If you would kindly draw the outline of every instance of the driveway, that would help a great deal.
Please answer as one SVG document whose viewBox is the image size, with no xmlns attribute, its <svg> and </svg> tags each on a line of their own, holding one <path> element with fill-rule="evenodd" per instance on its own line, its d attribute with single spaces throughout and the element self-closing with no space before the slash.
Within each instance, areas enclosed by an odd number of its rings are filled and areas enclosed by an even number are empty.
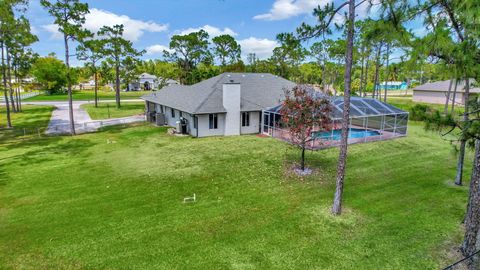
<svg viewBox="0 0 480 270">
<path fill-rule="evenodd" d="M 73 111 L 76 133 L 81 134 L 79 133 L 93 132 L 104 126 L 108 126 L 146 121 L 144 115 L 139 115 L 121 118 L 115 118 L 103 120 L 92 120 L 89 115 L 81 106 L 81 105 L 90 103 L 87 101 L 73 101 Z M 53 106 L 56 108 L 53 112 L 46 132 L 48 134 L 70 134 L 69 111 L 68 102 L 64 101 L 46 102 L 31 102 L 23 102 L 23 104 L 36 105 L 48 105 Z M 121 102 L 128 102 L 137 101 L 139 100 L 125 100 Z M 113 102 L 111 101 L 102 101 L 99 102 Z"/>
</svg>

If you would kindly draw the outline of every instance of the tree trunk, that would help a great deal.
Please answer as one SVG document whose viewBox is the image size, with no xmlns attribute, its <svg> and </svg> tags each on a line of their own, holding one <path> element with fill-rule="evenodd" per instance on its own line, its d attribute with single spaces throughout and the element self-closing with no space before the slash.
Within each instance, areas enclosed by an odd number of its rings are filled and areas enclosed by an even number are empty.
<svg viewBox="0 0 480 270">
<path fill-rule="evenodd" d="M 457 90 L 458 84 L 458 78 L 455 78 L 455 84 L 452 100 L 451 114 L 452 113 L 453 115 L 454 111 L 455 103 Z"/>
<path fill-rule="evenodd" d="M 336 69 L 334 72 L 334 76 L 332 81 L 332 85 L 334 92 L 334 97 L 338 96 L 337 95 L 337 91 L 335 87 L 334 88 L 334 84 L 336 80 L 338 75 L 338 71 Z"/>
<path fill-rule="evenodd" d="M 369 61 L 369 57 L 367 57 L 365 68 L 365 75 L 363 89 L 363 96 L 366 96 L 366 91 L 368 83 L 368 77 Z"/>
<path fill-rule="evenodd" d="M 326 63 L 324 58 L 323 62 L 322 71 L 322 87 L 324 92 L 326 92 L 326 81 L 325 83 L 326 77 Z"/>
<path fill-rule="evenodd" d="M 453 84 L 453 79 L 454 81 L 453 77 L 450 81 L 448 90 L 446 98 L 445 106 L 444 110 L 444 114 L 446 115 L 448 114 L 448 110 L 450 98 L 452 88 Z"/>
<path fill-rule="evenodd" d="M 21 100 L 20 102 L 21 97 L 19 88 L 18 87 L 18 86 L 16 87 L 15 86 L 14 90 L 16 102 L 17 111 L 20 112 L 21 112 L 21 106 L 20 104 Z M 17 84 L 18 85 L 18 82 Z"/>
<path fill-rule="evenodd" d="M 11 68 L 10 61 L 11 63 L 10 52 L 8 46 L 5 46 L 5 50 L 7 66 L 7 72 L 8 88 L 11 104 L 11 106 L 12 112 L 16 112 L 18 111 L 15 104 L 15 100 L 14 96 L 12 83 L 11 78 Z"/>
<path fill-rule="evenodd" d="M 458 161 L 457 162 L 457 169 L 455 181 L 455 184 L 460 186 L 462 185 L 463 175 L 464 159 L 465 155 L 466 141 L 463 137 L 460 144 L 460 145 Z M 463 115 L 463 119 L 464 125 L 466 125 L 469 119 L 469 114 L 468 116 L 469 108 L 469 78 L 465 78 L 465 91 L 464 95 L 465 103 L 465 111 Z"/>
<path fill-rule="evenodd" d="M 7 91 L 7 80 L 5 64 L 4 45 L 4 44 L 2 41 L 0 44 L 1 54 L 2 70 L 3 84 L 4 100 L 6 108 L 7 127 L 10 128 L 12 128 L 11 117 L 10 112 L 10 108 L 8 96 Z"/>
<path fill-rule="evenodd" d="M 94 74 L 94 78 L 95 90 L 94 92 L 95 104 L 96 109 L 98 106 L 98 80 L 97 73 L 95 70 Z"/>
<path fill-rule="evenodd" d="M 386 104 L 387 100 L 387 91 L 389 76 L 389 66 L 390 48 L 390 43 L 387 43 L 387 50 L 386 57 L 387 55 L 386 64 L 386 78 L 385 82 L 384 97 L 384 101 Z"/>
<path fill-rule="evenodd" d="M 377 93 L 379 89 L 377 89 L 377 88 L 379 77 L 380 59 L 381 45 L 378 45 L 376 56 L 375 76 L 374 79 L 374 88 L 372 96 L 372 98 L 378 98 L 378 93 Z"/>
<path fill-rule="evenodd" d="M 305 169 L 305 146 L 306 148 L 305 143 L 303 146 L 302 144 L 301 159 L 301 170 L 304 171 Z"/>
<path fill-rule="evenodd" d="M 475 142 L 475 148 L 474 161 L 471 178 L 469 198 L 466 217 L 465 222 L 465 231 L 464 240 L 461 247 L 462 256 L 466 257 L 474 253 L 476 249 L 478 233 L 480 228 L 480 157 L 480 141 L 477 139 Z M 469 269 L 477 269 L 478 263 L 478 258 L 471 258 L 467 263 Z"/>
<path fill-rule="evenodd" d="M 115 88 L 116 94 L 116 105 L 118 109 L 119 109 L 121 105 L 120 102 L 120 76 L 119 78 L 120 69 L 119 64 L 116 64 L 115 70 L 116 82 L 116 90 Z"/>
<path fill-rule="evenodd" d="M 21 81 L 18 76 L 18 72 L 17 68 L 14 68 L 14 72 L 16 80 L 16 86 L 17 104 L 17 108 L 20 113 L 22 111 L 21 96 L 20 89 L 21 91 Z"/>
<path fill-rule="evenodd" d="M 69 61 L 69 52 L 68 39 L 66 35 L 64 35 L 65 53 L 65 59 L 67 70 L 67 78 L 68 76 L 67 83 L 68 100 L 69 108 L 69 112 L 70 128 L 70 132 L 73 137 L 76 134 L 75 129 L 74 117 L 73 112 L 73 99 L 71 81 L 71 73 Z"/>
<path fill-rule="evenodd" d="M 362 45 L 362 51 L 361 49 L 362 54 L 361 69 L 360 83 L 359 96 L 362 96 L 362 90 L 364 78 L 365 68 L 364 70 L 365 62 L 365 45 Z"/>
<path fill-rule="evenodd" d="M 355 6 L 355 0 L 349 0 L 349 18 L 347 23 L 348 27 L 347 40 L 346 58 L 344 83 L 345 85 L 342 124 L 342 131 L 339 158 L 337 169 L 336 188 L 332 210 L 333 215 L 340 215 L 342 211 L 342 204 L 344 180 L 345 174 L 347 154 L 349 123 L 350 100 L 351 80 L 353 60 L 353 42 L 354 36 Z"/>
</svg>

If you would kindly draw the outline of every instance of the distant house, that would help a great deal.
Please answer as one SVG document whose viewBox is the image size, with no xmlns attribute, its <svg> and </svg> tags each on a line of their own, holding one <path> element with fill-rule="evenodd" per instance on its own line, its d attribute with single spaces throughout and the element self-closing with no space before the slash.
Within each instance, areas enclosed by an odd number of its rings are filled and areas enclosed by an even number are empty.
<svg viewBox="0 0 480 270">
<path fill-rule="evenodd" d="M 294 88 L 295 83 L 271 74 L 251 73 L 225 73 L 190 86 L 178 85 L 170 85 L 161 90 L 142 97 L 146 102 L 147 114 L 147 120 L 158 125 L 166 125 L 176 127 L 178 132 L 191 135 L 195 137 L 202 137 L 220 135 L 229 135 L 252 134 L 261 133 L 262 110 L 277 105 L 283 98 L 285 90 Z"/>
<path fill-rule="evenodd" d="M 407 82 L 393 81 L 389 81 L 387 82 L 381 82 L 381 83 L 376 85 L 376 89 L 379 90 L 407 90 L 408 88 L 408 84 Z"/>
<path fill-rule="evenodd" d="M 413 89 L 413 101 L 418 102 L 430 103 L 437 104 L 445 104 L 446 102 L 450 85 L 450 80 L 446 80 L 444 81 L 440 81 L 428 83 L 418 86 Z M 465 82 L 466 81 L 462 80 L 458 82 L 455 98 L 453 94 L 455 86 L 455 81 L 452 82 L 451 94 L 449 99 L 450 101 L 455 100 L 455 103 L 460 104 L 465 104 Z M 476 95 L 471 96 L 475 96 L 480 92 L 480 88 L 476 87 L 473 87 L 474 80 L 470 79 L 471 87 L 469 92 Z"/>
<path fill-rule="evenodd" d="M 137 80 L 129 84 L 128 90 L 131 91 L 136 91 L 143 90 L 147 91 L 152 90 L 157 90 L 162 87 L 167 86 L 179 84 L 177 81 L 170 79 L 163 80 L 165 79 L 163 79 L 147 73 L 143 73 L 138 76 Z"/>
</svg>

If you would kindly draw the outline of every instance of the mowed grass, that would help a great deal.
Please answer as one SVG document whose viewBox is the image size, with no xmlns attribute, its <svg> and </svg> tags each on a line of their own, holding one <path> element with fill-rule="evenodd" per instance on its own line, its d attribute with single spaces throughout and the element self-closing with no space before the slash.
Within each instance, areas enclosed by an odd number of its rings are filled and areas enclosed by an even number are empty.
<svg viewBox="0 0 480 270">
<path fill-rule="evenodd" d="M 425 132 L 421 123 L 410 123 L 408 138 L 350 146 L 345 187 L 344 215 L 334 218 L 328 213 L 332 202 L 338 150 L 332 149 L 307 154 L 307 164 L 318 169 L 316 175 L 301 179 L 289 175 L 286 169 L 297 160 L 300 152 L 275 139 L 252 136 L 202 138 L 176 137 L 166 135 L 166 129 L 144 125 L 122 129 L 110 128 L 100 133 L 69 137 L 54 137 L 0 146 L 0 265 L 8 269 L 315 269 L 437 269 L 453 259 L 447 254 L 461 239 L 461 224 L 467 197 L 467 188 L 451 185 L 455 172 L 455 158 L 451 146 L 432 133 Z M 197 195 L 197 203 L 183 204 L 183 197 Z M 464 170 L 469 173 L 470 161 Z"/>
<path fill-rule="evenodd" d="M 93 103 L 81 105 L 88 113 L 92 119 L 97 120 L 112 118 L 118 118 L 125 117 L 142 114 L 145 110 L 145 102 L 125 102 L 121 103 L 121 106 L 118 110 L 115 103 L 107 103 L 99 102 L 97 109 Z"/>
<path fill-rule="evenodd" d="M 48 125 L 52 112 L 54 108 L 53 106 L 22 105 L 22 112 L 16 113 L 11 112 L 11 121 L 14 129 L 4 129 L 7 125 L 6 114 L 6 106 L 0 106 L 0 143 L 8 140 L 15 139 L 20 137 L 27 138 L 34 136 L 38 136 L 39 130 L 42 134 Z M 27 136 L 23 136 L 23 134 L 27 134 Z"/>
<path fill-rule="evenodd" d="M 50 95 L 42 94 L 26 99 L 26 101 L 67 101 L 69 96 L 65 93 L 60 94 L 54 94 Z M 82 101 L 94 101 L 94 90 L 84 90 L 80 91 L 75 89 L 73 92 L 73 100 Z M 151 93 L 151 91 L 135 91 L 127 92 L 121 91 L 120 95 L 122 99 L 136 99 L 144 95 Z M 101 100 L 115 100 L 115 91 L 98 91 L 98 98 Z"/>
<path fill-rule="evenodd" d="M 388 103 L 406 111 L 410 111 L 410 110 L 414 105 L 419 104 L 426 105 L 443 113 L 444 111 L 445 106 L 442 104 L 432 104 L 428 103 L 414 102 L 412 97 L 411 96 L 409 97 L 388 97 L 387 102 L 388 100 Z M 457 103 L 454 109 L 455 109 L 456 113 L 463 113 L 463 105 L 458 105 Z M 451 108 L 451 104 L 449 104 L 449 111 Z"/>
</svg>

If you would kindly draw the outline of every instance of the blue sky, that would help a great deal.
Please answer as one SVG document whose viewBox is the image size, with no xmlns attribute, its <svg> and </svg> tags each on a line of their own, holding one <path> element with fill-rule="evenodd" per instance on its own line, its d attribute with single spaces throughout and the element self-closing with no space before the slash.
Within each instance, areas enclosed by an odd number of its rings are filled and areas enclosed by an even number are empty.
<svg viewBox="0 0 480 270">
<path fill-rule="evenodd" d="M 275 37 L 278 33 L 294 31 L 302 22 L 314 22 L 311 12 L 316 5 L 324 5 L 331 0 L 134 0 L 88 0 L 91 13 L 87 17 L 86 27 L 94 31 L 98 30 L 102 25 L 125 24 L 125 37 L 132 41 L 137 49 L 147 51 L 143 58 L 148 59 L 161 58 L 161 51 L 166 48 L 172 35 L 186 33 L 200 29 L 204 29 L 213 36 L 225 33 L 234 35 L 242 46 L 243 55 L 254 52 L 261 58 L 269 57 L 273 48 L 276 46 Z M 33 46 L 34 50 L 43 56 L 53 52 L 63 59 L 63 43 L 59 36 L 52 19 L 40 5 L 38 0 L 31 0 L 30 7 L 27 15 L 32 24 L 34 32 L 41 40 Z M 360 9 L 361 16 L 365 16 L 366 11 Z M 80 63 L 74 60 L 73 65 Z"/>
</svg>

